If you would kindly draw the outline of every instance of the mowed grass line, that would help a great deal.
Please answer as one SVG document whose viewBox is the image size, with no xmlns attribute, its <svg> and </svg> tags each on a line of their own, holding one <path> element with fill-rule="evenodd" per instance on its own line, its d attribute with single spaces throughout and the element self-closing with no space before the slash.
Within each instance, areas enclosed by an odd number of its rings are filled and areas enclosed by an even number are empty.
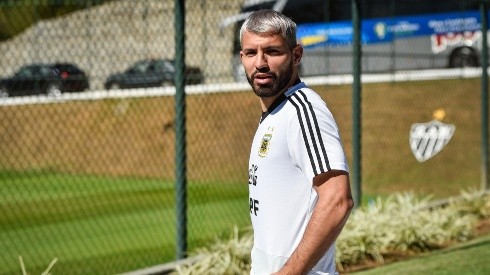
<svg viewBox="0 0 490 275">
<path fill-rule="evenodd" d="M 467 274 L 479 275 L 490 274 L 490 264 L 487 262 L 490 257 L 490 235 L 486 235 L 473 240 L 466 243 L 450 247 L 449 248 L 415 257 L 411 259 L 390 264 L 370 270 L 352 273 L 360 275 L 373 275 L 382 274 L 386 275 L 395 274 Z"/>
<path fill-rule="evenodd" d="M 173 183 L 161 180 L 135 179 L 122 179 L 49 173 L 23 173 L 1 172 L 0 176 L 3 183 L 0 187 L 0 243 L 1 247 L 0 274 L 18 274 L 20 270 L 18 256 L 22 255 L 30 273 L 41 273 L 54 257 L 59 258 L 53 272 L 60 274 L 112 274 L 163 263 L 175 259 L 175 197 Z M 246 204 L 240 214 L 235 210 L 246 201 L 246 189 L 233 185 L 206 183 L 189 183 L 189 215 L 200 217 L 189 220 L 189 231 L 190 249 L 232 231 L 234 225 L 242 226 L 248 223 L 248 214 Z M 199 192 L 205 192 L 206 201 L 197 200 Z M 219 210 L 219 222 L 214 219 L 218 208 Z"/>
<path fill-rule="evenodd" d="M 89 102 L 67 102 L 63 104 L 18 106 L 0 109 L 1 116 L 8 118 L 0 145 L 0 152 L 5 152 L 0 161 L 3 170 L 44 169 L 30 172 L 0 171 L 0 274 L 20 274 L 17 255 L 22 255 L 31 274 L 41 273 L 54 257 L 60 258 L 52 272 L 56 274 L 111 274 L 164 263 L 175 259 L 175 190 L 172 182 L 145 178 L 171 178 L 173 174 L 173 129 L 162 132 L 162 124 L 173 121 L 173 97 L 157 97 Z M 456 195 L 463 189 L 480 186 L 480 79 L 449 80 L 370 84 L 363 84 L 362 96 L 363 122 L 362 182 L 363 203 L 367 203 L 367 197 L 385 196 L 399 191 L 413 191 L 420 196 L 431 195 L 440 198 Z M 197 182 L 189 182 L 188 195 L 189 250 L 215 238 L 229 234 L 236 223 L 242 229 L 249 225 L 246 176 L 249 143 L 255 130 L 260 113 L 255 96 L 249 91 L 188 96 L 189 177 Z M 408 136 L 412 124 L 432 121 L 432 111 L 443 107 L 447 115 L 442 122 L 456 125 L 456 132 L 444 150 L 428 161 L 418 164 L 409 149 Z M 339 125 L 348 158 L 352 155 L 352 101 L 350 85 L 323 85 L 315 88 L 327 102 Z M 115 177 L 79 176 L 77 171 L 101 175 L 113 170 Z M 114 118 L 114 111 L 121 103 L 129 106 L 125 113 Z M 206 182 L 211 175 L 219 175 L 220 183 Z M 22 136 L 18 134 L 17 126 L 22 124 Z M 162 155 L 162 148 L 169 156 Z"/>
</svg>

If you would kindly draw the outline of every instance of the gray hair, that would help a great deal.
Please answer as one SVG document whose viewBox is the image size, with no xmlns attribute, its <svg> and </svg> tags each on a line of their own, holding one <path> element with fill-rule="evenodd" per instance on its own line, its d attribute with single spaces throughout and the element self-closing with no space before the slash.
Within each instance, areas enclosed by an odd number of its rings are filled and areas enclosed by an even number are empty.
<svg viewBox="0 0 490 275">
<path fill-rule="evenodd" d="M 266 35 L 266 36 L 279 34 L 284 38 L 288 45 L 291 49 L 297 45 L 296 34 L 296 23 L 286 16 L 276 11 L 269 9 L 264 9 L 253 12 L 244 22 L 241 27 L 239 36 L 241 45 L 242 41 L 242 37 L 245 32 L 249 32 L 260 35 Z"/>
</svg>

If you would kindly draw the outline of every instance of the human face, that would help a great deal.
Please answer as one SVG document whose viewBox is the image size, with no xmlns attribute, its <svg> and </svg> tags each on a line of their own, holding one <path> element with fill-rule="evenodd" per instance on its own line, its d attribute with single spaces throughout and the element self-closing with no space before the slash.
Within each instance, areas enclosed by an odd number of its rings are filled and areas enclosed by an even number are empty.
<svg viewBox="0 0 490 275">
<path fill-rule="evenodd" d="M 257 96 L 264 98 L 274 98 L 286 90 L 297 78 L 297 66 L 301 57 L 302 51 L 299 53 L 300 46 L 290 49 L 283 37 L 280 35 L 275 35 L 263 36 L 249 32 L 245 32 L 242 37 L 242 49 L 240 56 L 248 81 L 252 87 Z"/>
</svg>

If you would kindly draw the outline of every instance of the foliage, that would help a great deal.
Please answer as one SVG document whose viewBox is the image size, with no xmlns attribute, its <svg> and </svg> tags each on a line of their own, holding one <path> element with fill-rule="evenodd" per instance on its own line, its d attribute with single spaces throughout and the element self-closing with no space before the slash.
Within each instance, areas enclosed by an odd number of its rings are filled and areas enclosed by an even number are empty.
<svg viewBox="0 0 490 275">
<path fill-rule="evenodd" d="M 194 263 L 186 265 L 181 265 L 177 266 L 177 274 L 187 275 L 196 274 L 248 274 L 250 269 L 250 262 L 249 255 L 253 242 L 253 237 L 250 231 L 249 231 L 239 238 L 238 230 L 235 226 L 234 233 L 231 239 L 224 242 L 219 240 L 209 248 L 200 248 L 195 251 L 196 259 Z"/>
<path fill-rule="evenodd" d="M 48 275 L 51 273 L 49 273 L 52 268 L 57 261 L 57 258 L 54 258 L 48 266 L 46 270 L 40 274 L 43 275 Z M 24 262 L 22 256 L 19 255 L 19 260 L 22 272 L 23 275 L 27 275 L 28 274 L 26 270 Z"/>
<path fill-rule="evenodd" d="M 477 199 L 484 194 L 473 189 L 468 190 L 470 191 L 462 191 L 460 199 L 451 199 L 451 202 L 456 209 L 460 212 L 460 215 L 465 215 L 469 214 L 474 215 L 478 218 L 483 218 L 490 217 L 490 200 L 486 199 Z"/>
<path fill-rule="evenodd" d="M 434 274 L 461 274 L 484 275 L 490 274 L 490 266 L 487 261 L 490 257 L 490 234 L 483 235 L 469 241 L 452 245 L 446 248 L 417 255 L 413 257 L 407 257 L 379 266 L 378 264 L 374 269 L 367 266 L 360 266 L 361 270 L 357 271 L 350 270 L 345 273 L 360 275 L 396 275 L 401 274 L 405 275 Z M 364 267 L 369 268 L 365 271 Z"/>
<path fill-rule="evenodd" d="M 34 24 L 41 20 L 55 18 L 61 16 L 105 2 L 110 0 L 93 0 L 89 1 L 75 0 L 65 0 L 31 1 L 27 0 L 21 1 L 4 1 L 0 1 L 0 41 L 8 39 L 20 33 Z"/>
<path fill-rule="evenodd" d="M 338 267 L 342 271 L 343 265 L 356 264 L 369 257 L 379 262 L 383 262 L 383 255 L 388 255 L 392 253 L 405 253 L 411 251 L 420 252 L 442 247 L 446 243 L 453 240 L 461 241 L 469 238 L 477 217 L 469 211 L 461 212 L 459 204 L 452 204 L 448 207 L 429 208 L 429 197 L 420 200 L 410 193 L 403 193 L 390 196 L 384 202 L 379 199 L 371 202 L 368 206 L 353 213 L 337 241 L 337 252 L 336 258 Z"/>
<path fill-rule="evenodd" d="M 400 193 L 392 195 L 383 200 L 379 198 L 370 202 L 366 207 L 359 208 L 352 213 L 343 231 L 337 240 L 336 260 L 338 269 L 343 270 L 345 266 L 359 263 L 368 258 L 383 262 L 385 255 L 426 251 L 443 247 L 452 241 L 463 241 L 471 238 L 471 233 L 478 219 L 490 217 L 490 196 L 481 192 L 477 193 L 463 192 L 460 199 L 451 199 L 447 204 L 436 206 L 431 205 L 430 196 L 420 199 L 410 193 Z M 175 274 L 246 274 L 250 268 L 249 252 L 252 246 L 253 238 L 251 233 L 247 232 L 240 238 L 235 228 L 235 234 L 232 240 L 226 241 L 219 241 L 209 248 L 198 249 L 194 254 L 196 262 L 179 265 L 176 270 Z"/>
</svg>

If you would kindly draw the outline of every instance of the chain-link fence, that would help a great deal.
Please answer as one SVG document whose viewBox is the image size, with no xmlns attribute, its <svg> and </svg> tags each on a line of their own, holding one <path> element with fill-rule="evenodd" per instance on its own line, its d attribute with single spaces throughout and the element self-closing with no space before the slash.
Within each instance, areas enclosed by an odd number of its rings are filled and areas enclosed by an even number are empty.
<svg viewBox="0 0 490 275">
<path fill-rule="evenodd" d="M 0 274 L 17 274 L 21 271 L 20 255 L 29 273 L 40 273 L 56 258 L 52 274 L 111 274 L 131 271 L 172 261 L 176 258 L 175 163 L 175 111 L 172 61 L 175 51 L 174 0 L 48 1 L 0 1 L 0 76 L 5 79 L 0 87 L 0 206 Z M 451 59 L 470 67 L 480 48 L 458 46 L 457 41 L 478 43 L 478 32 L 474 30 L 460 33 L 440 33 L 409 40 L 406 34 L 412 26 L 408 17 L 395 34 L 388 24 L 378 26 L 393 36 L 365 48 L 363 55 L 363 72 L 389 72 L 389 76 L 377 75 L 382 83 L 365 81 L 362 87 L 362 168 L 364 201 L 374 196 L 406 191 L 443 198 L 457 194 L 463 189 L 480 187 L 480 79 L 471 69 L 446 70 Z M 249 229 L 247 170 L 250 143 L 260 115 L 258 100 L 241 78 L 234 47 L 237 20 L 232 17 L 254 7 L 244 0 L 212 1 L 186 1 L 186 63 L 188 70 L 187 85 L 188 234 L 189 250 L 232 235 L 235 227 L 241 230 Z M 343 74 L 351 64 L 351 49 L 334 44 L 324 48 L 312 46 L 336 38 L 334 32 L 324 41 L 318 34 L 306 36 L 301 40 L 306 49 L 302 71 L 305 81 L 313 86 L 328 103 L 338 122 L 348 157 L 352 156 L 352 101 L 349 77 Z M 332 22 L 350 17 L 349 1 L 310 1 L 292 2 L 329 4 L 315 10 L 333 11 L 339 18 L 322 18 Z M 392 20 L 408 1 L 374 1 L 365 2 L 366 17 L 383 16 L 374 13 L 381 4 L 389 4 Z M 431 155 L 420 144 L 440 144 Z M 456 12 L 473 11 L 478 6 L 462 5 Z M 400 73 L 398 69 L 430 69 L 422 72 Z M 425 67 L 422 60 L 441 60 Z M 434 49 L 449 53 L 443 56 L 434 54 Z M 397 79 L 419 80 L 401 82 Z"/>
</svg>

